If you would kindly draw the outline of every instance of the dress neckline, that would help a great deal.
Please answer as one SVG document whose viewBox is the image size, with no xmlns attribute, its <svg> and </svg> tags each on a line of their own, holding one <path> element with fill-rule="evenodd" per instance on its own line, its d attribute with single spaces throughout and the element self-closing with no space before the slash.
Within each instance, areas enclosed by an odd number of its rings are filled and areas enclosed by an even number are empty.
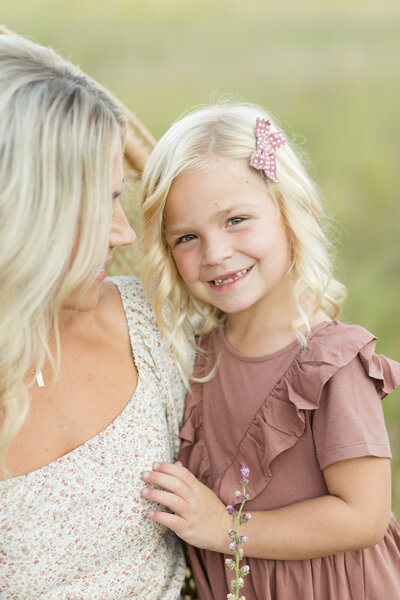
<svg viewBox="0 0 400 600">
<path fill-rule="evenodd" d="M 220 338 L 225 350 L 233 357 L 243 362 L 249 362 L 256 363 L 269 361 L 279 357 L 279 356 L 288 354 L 296 349 L 299 351 L 303 348 L 297 338 L 283 347 L 271 353 L 258 356 L 250 356 L 243 354 L 234 348 L 228 340 L 224 329 L 220 329 L 217 334 Z M 324 320 L 311 327 L 310 333 L 307 337 L 308 343 L 316 333 L 335 322 L 334 320 Z"/>
<path fill-rule="evenodd" d="M 126 416 L 129 412 L 132 404 L 141 391 L 143 377 L 141 371 L 142 371 L 141 356 L 139 348 L 140 344 L 136 343 L 138 340 L 132 333 L 128 318 L 126 301 L 118 284 L 118 281 L 113 278 L 107 278 L 117 289 L 120 295 L 127 326 L 131 350 L 137 373 L 137 381 L 135 389 L 130 398 L 121 411 L 116 415 L 112 421 L 96 434 L 84 441 L 73 449 L 44 465 L 27 473 L 8 478 L 0 481 L 0 488 L 4 489 L 13 482 L 26 481 L 37 476 L 41 476 L 46 470 L 50 471 L 55 469 L 66 461 L 71 461 L 80 454 L 87 448 L 92 448 L 111 432 L 115 430 L 118 425 L 122 424 Z M 137 338 L 141 337 L 139 332 Z"/>
</svg>

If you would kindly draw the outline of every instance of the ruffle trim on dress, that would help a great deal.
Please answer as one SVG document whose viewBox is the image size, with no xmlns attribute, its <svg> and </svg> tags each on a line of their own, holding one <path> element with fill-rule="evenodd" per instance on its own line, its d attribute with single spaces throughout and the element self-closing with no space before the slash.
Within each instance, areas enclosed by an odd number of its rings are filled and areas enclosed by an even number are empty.
<svg viewBox="0 0 400 600">
<path fill-rule="evenodd" d="M 239 446 L 238 451 L 231 464 L 218 477 L 211 477 L 210 461 L 204 438 L 201 404 L 202 396 L 202 384 L 193 384 L 193 389 L 199 385 L 195 395 L 188 395 L 188 416 L 181 432 L 182 444 L 181 454 L 190 453 L 189 468 L 194 470 L 202 482 L 211 487 L 225 504 L 237 504 L 234 495 L 240 479 L 240 468 L 243 463 L 252 464 L 252 475 L 247 489 L 252 499 L 260 494 L 268 484 L 272 476 L 271 463 L 281 454 L 294 446 L 305 431 L 306 420 L 304 411 L 318 409 L 323 388 L 337 371 L 348 364 L 358 355 L 367 375 L 375 380 L 376 387 L 382 398 L 395 389 L 400 383 L 400 364 L 375 353 L 376 338 L 366 330 L 354 325 L 346 325 L 338 321 L 332 321 L 312 335 L 306 348 L 300 349 L 285 372 L 267 395 L 265 400 L 256 413 Z"/>
<path fill-rule="evenodd" d="M 188 416 L 180 432 L 181 444 L 180 455 L 189 469 L 196 473 L 199 480 L 212 489 L 211 472 L 211 467 L 208 452 L 203 433 L 203 417 L 201 408 L 203 387 L 200 383 L 191 383 L 192 393 L 187 394 L 186 403 L 186 411 L 189 411 Z M 186 454 L 190 455 L 186 460 Z"/>
</svg>

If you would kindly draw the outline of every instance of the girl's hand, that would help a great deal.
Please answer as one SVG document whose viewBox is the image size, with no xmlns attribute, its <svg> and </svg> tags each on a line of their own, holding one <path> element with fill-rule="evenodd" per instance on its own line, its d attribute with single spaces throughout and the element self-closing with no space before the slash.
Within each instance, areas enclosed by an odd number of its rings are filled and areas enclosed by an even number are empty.
<svg viewBox="0 0 400 600">
<path fill-rule="evenodd" d="M 192 545 L 205 549 L 221 552 L 230 553 L 228 531 L 232 526 L 232 519 L 228 513 L 225 506 L 213 492 L 178 462 L 174 464 L 166 463 L 154 463 L 153 470 L 143 472 L 142 477 L 148 483 L 153 484 L 163 489 L 158 489 L 147 487 L 142 490 L 142 494 L 145 498 L 163 505 L 173 513 L 151 510 L 148 516 L 153 520 L 171 529 L 182 539 Z"/>
</svg>

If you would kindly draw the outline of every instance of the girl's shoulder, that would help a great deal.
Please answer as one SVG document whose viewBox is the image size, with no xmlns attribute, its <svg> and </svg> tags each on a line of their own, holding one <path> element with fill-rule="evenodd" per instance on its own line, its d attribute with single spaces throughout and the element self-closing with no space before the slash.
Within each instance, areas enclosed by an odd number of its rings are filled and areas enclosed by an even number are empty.
<svg viewBox="0 0 400 600">
<path fill-rule="evenodd" d="M 312 328 L 305 347 L 301 347 L 299 342 L 294 342 L 271 355 L 264 357 L 269 362 L 269 369 L 274 365 L 269 396 L 276 396 L 295 405 L 297 409 L 312 410 L 318 408 L 324 387 L 337 374 L 346 372 L 350 378 L 372 379 L 382 398 L 394 390 L 400 383 L 400 364 L 375 352 L 377 338 L 363 327 L 352 324 L 346 324 L 338 320 L 320 322 Z M 216 329 L 199 339 L 199 344 L 205 352 L 204 358 L 199 360 L 199 372 L 202 372 L 202 362 L 207 363 L 208 357 L 214 358 L 222 354 L 228 356 L 227 360 L 231 361 L 231 368 L 235 369 L 235 360 L 254 360 L 242 356 L 230 347 L 221 329 Z M 258 357 L 259 369 L 263 368 L 262 357 Z"/>
<path fill-rule="evenodd" d="M 353 374 L 354 378 L 366 378 L 373 379 L 376 387 L 382 398 L 394 390 L 400 383 L 400 364 L 382 355 L 376 354 L 375 350 L 377 339 L 374 335 L 360 325 L 346 324 L 338 320 L 334 320 L 319 325 L 311 333 L 306 347 L 299 350 L 284 376 L 289 388 L 294 390 L 292 396 L 297 407 L 303 409 L 313 409 L 318 408 L 323 388 L 336 374 L 344 370 Z"/>
<path fill-rule="evenodd" d="M 271 464 L 279 455 L 296 446 L 299 439 L 305 434 L 308 423 L 317 421 L 321 431 L 325 432 L 330 423 L 338 423 L 336 416 L 338 412 L 343 414 L 346 422 L 346 435 L 352 441 L 351 424 L 360 422 L 360 413 L 376 414 L 381 409 L 379 400 L 400 385 L 400 364 L 375 353 L 376 337 L 362 327 L 346 324 L 336 320 L 317 324 L 312 329 L 307 345 L 304 349 L 296 342 L 267 358 L 267 365 L 262 357 L 256 361 L 256 369 L 268 369 L 268 379 L 263 379 L 265 386 L 261 401 L 248 423 L 237 453 L 218 483 L 218 494 L 226 504 L 235 504 L 233 493 L 235 484 L 240 478 L 241 463 L 250 464 L 256 448 L 258 468 L 253 466 L 257 473 L 252 482 L 249 492 L 252 498 L 260 494 L 272 477 Z M 193 383 L 193 393 L 187 397 L 185 424 L 181 432 L 183 450 L 198 458 L 205 481 L 207 473 L 211 473 L 204 449 L 204 440 L 207 434 L 203 425 L 202 404 L 206 397 L 213 398 L 213 394 L 204 392 L 203 383 Z M 204 357 L 199 357 L 205 364 L 210 355 L 216 357 L 221 348 L 221 357 L 216 373 L 217 378 L 225 355 L 229 354 L 230 366 L 232 370 L 239 366 L 234 361 L 241 361 L 241 369 L 245 368 L 245 362 L 228 350 L 225 354 L 221 331 L 215 331 L 202 338 L 202 347 L 205 351 Z M 225 379 L 220 381 L 222 387 Z M 199 376 L 204 374 L 200 369 Z"/>
<path fill-rule="evenodd" d="M 281 453 L 295 446 L 297 442 L 306 432 L 307 422 L 306 413 L 312 412 L 311 422 L 318 428 L 325 452 L 329 435 L 337 440 L 343 428 L 343 448 L 353 448 L 355 436 L 363 440 L 364 422 L 366 428 L 378 429 L 382 438 L 377 441 L 385 456 L 389 456 L 384 423 L 379 428 L 381 409 L 380 400 L 400 385 L 400 363 L 375 353 L 376 337 L 364 328 L 356 325 L 349 325 L 337 320 L 318 324 L 313 328 L 306 347 L 288 351 L 285 367 L 275 375 L 263 402 L 253 419 L 241 446 L 242 455 L 238 457 L 231 470 L 237 478 L 241 461 L 246 463 L 255 439 L 264 450 L 262 462 L 266 467 L 250 495 L 254 497 L 262 490 L 271 476 L 270 464 Z M 340 458 L 331 459 L 334 453 L 326 451 L 321 459 L 315 449 L 322 469 L 330 462 L 351 457 L 343 452 Z M 362 455 L 372 453 L 362 448 Z"/>
</svg>

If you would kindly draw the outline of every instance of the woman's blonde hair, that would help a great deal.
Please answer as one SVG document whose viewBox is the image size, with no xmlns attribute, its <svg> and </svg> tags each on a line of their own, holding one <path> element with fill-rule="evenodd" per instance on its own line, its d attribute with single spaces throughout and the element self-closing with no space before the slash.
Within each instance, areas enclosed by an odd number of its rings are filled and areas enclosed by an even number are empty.
<svg viewBox="0 0 400 600">
<path fill-rule="evenodd" d="M 272 121 L 271 131 L 278 130 L 272 119 L 260 106 L 223 103 L 195 110 L 174 124 L 158 142 L 146 165 L 142 180 L 143 225 L 142 244 L 144 254 L 143 283 L 146 294 L 154 306 L 158 324 L 171 343 L 183 372 L 188 376 L 190 365 L 185 350 L 185 341 L 187 322 L 201 324 L 196 333 L 206 333 L 224 320 L 224 315 L 214 307 L 203 302 L 193 296 L 180 277 L 164 235 L 163 218 L 165 204 L 173 181 L 185 171 L 212 169 L 216 156 L 250 161 L 256 149 L 255 128 L 257 118 L 262 117 Z M 262 171 L 254 171 L 276 202 L 288 231 L 292 247 L 292 270 L 296 279 L 294 291 L 299 318 L 292 324 L 301 343 L 306 346 L 306 337 L 301 333 L 300 328 L 310 329 L 309 317 L 321 307 L 331 319 L 337 316 L 346 293 L 343 285 L 332 277 L 332 247 L 326 237 L 324 224 L 325 217 L 319 198 L 318 191 L 291 145 L 287 143 L 276 151 L 278 184 L 269 181 Z"/>
<path fill-rule="evenodd" d="M 58 344 L 58 323 L 59 311 L 72 291 L 88 282 L 88 274 L 103 263 L 107 252 L 112 204 L 112 163 L 118 140 L 124 141 L 126 120 L 107 95 L 84 77 L 75 73 L 72 67 L 51 50 L 8 35 L 0 35 L 0 413 L 2 424 L 0 435 L 0 466 L 4 468 L 7 449 L 24 421 L 28 410 L 28 387 L 34 383 L 34 373 L 41 369 L 47 355 L 51 358 L 48 344 L 50 332 L 55 333 Z"/>
</svg>

